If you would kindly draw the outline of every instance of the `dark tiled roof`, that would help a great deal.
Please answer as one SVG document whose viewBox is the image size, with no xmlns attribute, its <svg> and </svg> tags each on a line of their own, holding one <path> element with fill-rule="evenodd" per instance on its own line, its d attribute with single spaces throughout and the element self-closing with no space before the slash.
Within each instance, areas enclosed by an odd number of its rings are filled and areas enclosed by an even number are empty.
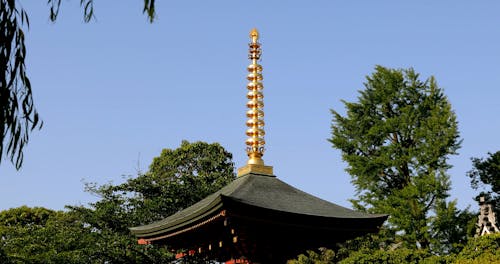
<svg viewBox="0 0 500 264">
<path fill-rule="evenodd" d="M 229 199 L 240 203 L 271 210 L 295 214 L 341 219 L 385 219 L 387 215 L 375 215 L 358 212 L 335 204 L 316 197 L 291 186 L 274 176 L 261 175 L 255 174 L 247 174 L 236 179 L 225 187 L 197 203 L 162 220 L 147 225 L 130 228 L 131 232 L 139 237 L 149 237 L 167 233 L 174 230 L 187 227 L 191 224 L 206 218 L 224 207 L 224 200 Z"/>
</svg>

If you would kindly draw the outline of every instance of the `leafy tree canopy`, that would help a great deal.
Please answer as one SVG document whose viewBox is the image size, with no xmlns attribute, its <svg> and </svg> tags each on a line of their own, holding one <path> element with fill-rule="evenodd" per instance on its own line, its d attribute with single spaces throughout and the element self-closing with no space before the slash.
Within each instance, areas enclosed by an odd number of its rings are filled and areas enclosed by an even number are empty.
<svg viewBox="0 0 500 264">
<path fill-rule="evenodd" d="M 459 253 L 441 256 L 435 255 L 427 250 L 402 248 L 384 249 L 360 246 L 357 250 L 349 251 L 347 255 L 339 252 L 327 249 L 321 249 L 317 252 L 308 250 L 307 254 L 301 254 L 296 259 L 288 261 L 288 264 L 331 264 L 335 263 L 344 264 L 360 264 L 364 263 L 368 264 L 375 263 L 398 264 L 405 263 L 434 264 L 438 263 L 447 264 L 469 264 L 500 263 L 500 234 L 494 234 L 485 236 L 473 238 L 466 243 Z"/>
<path fill-rule="evenodd" d="M 95 253 L 103 257 L 103 261 L 126 263 L 142 262 L 147 263 L 163 263 L 174 256 L 165 248 L 151 247 L 146 250 L 144 246 L 138 246 L 136 240 L 129 232 L 129 227 L 147 224 L 166 217 L 195 203 L 223 187 L 235 178 L 234 167 L 232 160 L 232 155 L 217 143 L 193 142 L 183 141 L 178 149 L 164 149 L 159 156 L 155 158 L 146 173 L 141 173 L 135 178 L 130 178 L 124 183 L 116 185 L 108 184 L 100 186 L 93 184 L 86 185 L 89 191 L 102 198 L 88 207 L 69 207 L 73 213 L 77 214 L 81 220 L 99 234 L 99 242 L 100 246 Z"/>
<path fill-rule="evenodd" d="M 15 208 L 0 212 L 0 259 L 2 263 L 92 263 L 96 263 L 87 253 L 91 251 L 94 246 L 92 235 L 73 214 L 39 207 L 31 208 L 24 206 L 23 207 Z"/>
<path fill-rule="evenodd" d="M 43 123 L 40 119 L 34 105 L 32 87 L 31 83 L 29 79 L 25 61 L 27 54 L 25 42 L 25 31 L 29 29 L 29 22 L 28 13 L 23 9 L 18 0 L 0 0 L 0 163 L 5 155 L 8 157 L 18 170 L 22 166 L 23 158 L 23 150 L 28 142 L 30 132 L 36 128 L 41 128 Z M 93 0 L 79 0 L 84 12 L 84 21 L 89 22 L 94 16 Z M 56 21 L 62 1 L 60 0 L 47 0 L 50 11 L 50 16 L 51 21 Z M 144 6 L 143 11 L 148 17 L 151 22 L 155 19 L 155 0 L 144 0 Z"/>
<path fill-rule="evenodd" d="M 451 167 L 447 161 L 449 155 L 455 154 L 460 145 L 458 126 L 455 115 L 448 100 L 432 77 L 422 81 L 413 69 L 392 69 L 376 66 L 374 74 L 367 77 L 364 90 L 359 91 L 358 102 L 344 102 L 347 112 L 345 117 L 333 109 L 332 137 L 329 141 L 342 152 L 342 157 L 348 164 L 347 172 L 351 175 L 358 197 L 352 201 L 355 208 L 374 213 L 389 213 L 389 229 L 400 236 L 402 241 L 409 247 L 429 248 L 437 233 L 435 222 L 439 221 L 442 213 L 449 213 L 449 205 L 445 201 L 451 186 L 446 170 Z"/>
<path fill-rule="evenodd" d="M 488 235 L 479 237 L 472 238 L 458 255 L 457 253 L 456 262 L 459 263 L 478 263 L 476 264 L 485 263 L 500 263 L 500 233 Z"/>
</svg>

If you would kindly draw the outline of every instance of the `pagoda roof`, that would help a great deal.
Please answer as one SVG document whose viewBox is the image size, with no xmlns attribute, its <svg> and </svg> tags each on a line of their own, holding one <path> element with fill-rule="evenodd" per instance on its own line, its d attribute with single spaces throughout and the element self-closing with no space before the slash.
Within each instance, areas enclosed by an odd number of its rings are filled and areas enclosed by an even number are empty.
<svg viewBox="0 0 500 264">
<path fill-rule="evenodd" d="M 221 189 L 195 204 L 164 219 L 150 224 L 130 228 L 131 232 L 139 237 L 145 238 L 149 238 L 191 227 L 196 224 L 198 224 L 224 209 L 227 204 L 237 204 L 251 206 L 257 208 L 265 209 L 271 212 L 283 213 L 295 215 L 316 217 L 330 219 L 361 220 L 372 220 L 377 223 L 382 224 L 388 216 L 380 214 L 379 215 L 367 214 L 352 210 L 324 200 L 302 191 L 280 180 L 276 176 L 251 173 L 239 177 Z"/>
</svg>

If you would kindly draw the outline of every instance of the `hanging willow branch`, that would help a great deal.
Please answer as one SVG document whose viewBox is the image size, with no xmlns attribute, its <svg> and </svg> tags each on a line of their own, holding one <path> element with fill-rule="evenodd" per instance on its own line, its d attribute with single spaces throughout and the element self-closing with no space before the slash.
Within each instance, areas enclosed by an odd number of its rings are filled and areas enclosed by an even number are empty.
<svg viewBox="0 0 500 264">
<path fill-rule="evenodd" d="M 17 169 L 21 168 L 23 161 L 23 150 L 28 142 L 30 132 L 36 128 L 41 129 L 43 125 L 35 108 L 33 100 L 31 84 L 27 74 L 25 62 L 26 56 L 25 36 L 24 29 L 29 30 L 29 20 L 26 12 L 21 6 L 16 6 L 18 0 L 0 0 L 0 134 L 0 164 L 4 156 L 8 157 Z M 83 10 L 83 18 L 85 22 L 91 21 L 94 16 L 94 0 L 80 0 L 80 5 Z M 62 0 L 48 0 L 47 4 L 50 8 L 49 18 L 53 21 L 57 20 Z M 143 13 L 146 14 L 150 22 L 153 22 L 155 18 L 155 0 L 144 0 L 144 4 Z"/>
<path fill-rule="evenodd" d="M 80 0 L 80 5 L 83 9 L 84 13 L 84 18 L 83 16 L 85 22 L 90 22 L 94 16 L 94 0 Z M 144 0 L 143 14 L 146 14 L 150 22 L 152 23 L 156 17 L 155 6 L 155 0 Z M 60 8 L 61 4 L 61 0 L 48 0 L 48 4 L 50 7 L 50 13 L 49 17 L 52 21 L 56 21 Z"/>
<path fill-rule="evenodd" d="M 23 150 L 29 139 L 29 132 L 34 129 L 42 127 L 42 123 L 36 110 L 33 102 L 31 84 L 27 75 L 25 61 L 26 56 L 25 37 L 23 27 L 29 28 L 29 22 L 27 13 L 21 8 L 16 8 L 16 1 L 12 0 L 0 0 L 0 129 L 1 133 L 0 144 L 0 163 L 4 155 L 8 157 L 18 170 L 21 166 L 23 161 Z"/>
</svg>

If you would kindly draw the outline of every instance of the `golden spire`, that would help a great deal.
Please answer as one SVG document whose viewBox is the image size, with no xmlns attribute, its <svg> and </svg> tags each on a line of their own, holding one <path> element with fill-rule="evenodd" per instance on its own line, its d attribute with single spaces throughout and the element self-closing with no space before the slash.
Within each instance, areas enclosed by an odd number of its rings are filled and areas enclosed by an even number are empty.
<svg viewBox="0 0 500 264">
<path fill-rule="evenodd" d="M 262 66 L 257 62 L 260 60 L 261 52 L 260 43 L 258 42 L 259 36 L 258 32 L 254 27 L 250 33 L 251 42 L 249 44 L 249 59 L 251 60 L 251 64 L 247 67 L 248 72 L 247 79 L 250 82 L 246 85 L 248 90 L 247 97 L 249 100 L 246 106 L 250 109 L 246 112 L 246 116 L 249 118 L 246 123 L 247 127 L 246 134 L 249 138 L 246 141 L 246 149 L 249 159 L 246 166 L 243 167 L 238 170 L 238 176 L 250 173 L 267 174 L 272 175 L 272 166 L 265 166 L 262 157 L 264 153 L 265 140 L 264 139 L 265 132 L 263 128 L 265 123 L 263 119 L 264 115 L 263 109 L 264 105 L 263 100 L 264 96 L 262 92 L 263 88 L 262 79 L 263 81 L 262 70 Z"/>
</svg>

